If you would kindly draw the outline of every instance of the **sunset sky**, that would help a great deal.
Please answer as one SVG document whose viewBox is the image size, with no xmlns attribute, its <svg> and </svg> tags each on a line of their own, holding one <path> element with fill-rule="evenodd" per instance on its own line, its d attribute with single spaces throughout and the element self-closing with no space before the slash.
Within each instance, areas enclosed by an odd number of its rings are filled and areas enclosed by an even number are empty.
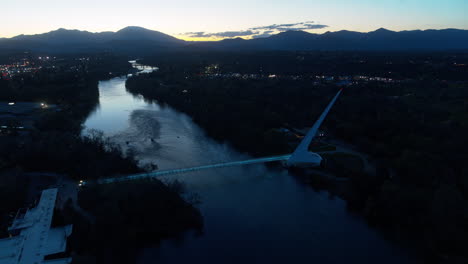
<svg viewBox="0 0 468 264">
<path fill-rule="evenodd" d="M 249 38 L 266 36 L 291 29 L 299 29 L 317 33 L 328 31 L 349 30 L 367 32 L 382 27 L 393 30 L 432 29 L 453 28 L 468 29 L 468 0 L 290 0 L 286 1 L 282 0 L 238 0 L 234 1 L 206 0 L 131 0 L 81 0 L 77 1 L 61 0 L 16 0 L 1 2 L 1 16 L 0 37 L 10 37 L 21 34 L 34 34 L 46 32 L 60 28 L 85 30 L 93 32 L 116 31 L 127 26 L 139 26 L 163 32 L 180 38 L 192 40 L 212 40 L 239 36 Z"/>
</svg>

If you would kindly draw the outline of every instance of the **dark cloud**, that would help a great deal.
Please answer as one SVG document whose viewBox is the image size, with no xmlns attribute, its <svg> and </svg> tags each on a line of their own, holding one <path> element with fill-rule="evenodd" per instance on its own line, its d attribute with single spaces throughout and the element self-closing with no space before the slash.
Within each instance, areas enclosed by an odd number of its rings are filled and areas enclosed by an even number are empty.
<svg viewBox="0 0 468 264">
<path fill-rule="evenodd" d="M 183 34 L 191 37 L 203 37 L 205 36 L 205 32 L 188 32 Z"/>
<path fill-rule="evenodd" d="M 251 28 L 251 30 L 269 30 L 274 29 L 280 25 L 274 24 L 273 25 L 258 27 Z"/>
<path fill-rule="evenodd" d="M 329 27 L 328 25 L 318 24 L 304 24 L 305 28 L 308 29 L 321 29 Z"/>
<path fill-rule="evenodd" d="M 290 27 L 295 26 L 300 24 L 302 23 L 296 23 L 292 24 L 281 24 L 277 26 L 284 27 Z"/>
<path fill-rule="evenodd" d="M 253 35 L 258 33 L 251 30 L 246 30 L 248 31 L 231 31 L 216 33 L 211 34 L 216 37 L 231 37 L 248 36 Z"/>
</svg>

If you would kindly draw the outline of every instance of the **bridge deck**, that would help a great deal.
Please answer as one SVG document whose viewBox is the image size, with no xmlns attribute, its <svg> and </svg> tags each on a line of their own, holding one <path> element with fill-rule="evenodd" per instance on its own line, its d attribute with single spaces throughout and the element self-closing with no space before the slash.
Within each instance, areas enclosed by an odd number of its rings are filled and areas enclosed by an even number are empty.
<svg viewBox="0 0 468 264">
<path fill-rule="evenodd" d="M 283 156 L 278 156 L 262 158 L 253 159 L 241 161 L 228 162 L 208 165 L 199 166 L 195 167 L 178 169 L 166 170 L 159 171 L 148 173 L 144 173 L 125 176 L 121 177 L 109 178 L 98 180 L 98 184 L 105 184 L 109 183 L 125 181 L 156 177 L 174 174 L 178 174 L 183 173 L 203 170 L 215 168 L 220 168 L 234 166 L 254 164 L 261 163 L 265 163 L 288 160 L 292 155 L 281 155 Z"/>
<path fill-rule="evenodd" d="M 197 171 L 208 169 L 252 164 L 273 162 L 278 161 L 288 161 L 288 165 L 292 166 L 303 163 L 310 164 L 314 166 L 320 165 L 321 157 L 317 154 L 309 152 L 308 148 L 311 142 L 317 133 L 318 130 L 341 93 L 343 89 L 340 89 L 325 109 L 319 118 L 293 153 L 286 155 L 253 159 L 249 160 L 229 162 L 186 168 L 159 171 L 148 173 L 144 173 L 112 178 L 101 179 L 96 182 L 99 184 L 105 184 L 109 183 L 150 178 L 161 176 Z M 79 186 L 87 184 L 85 182 L 81 181 Z"/>
</svg>

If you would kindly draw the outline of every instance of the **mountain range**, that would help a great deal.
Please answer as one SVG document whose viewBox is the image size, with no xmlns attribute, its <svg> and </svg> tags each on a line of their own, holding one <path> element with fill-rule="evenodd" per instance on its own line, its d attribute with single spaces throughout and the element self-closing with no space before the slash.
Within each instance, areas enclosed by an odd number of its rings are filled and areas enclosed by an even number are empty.
<svg viewBox="0 0 468 264">
<path fill-rule="evenodd" d="M 367 33 L 348 31 L 327 32 L 322 34 L 315 34 L 302 31 L 290 31 L 284 32 L 264 38 L 251 39 L 247 40 L 240 38 L 209 42 L 188 42 L 160 32 L 138 27 L 127 27 L 116 32 L 109 32 L 93 33 L 85 31 L 60 29 L 43 34 L 31 35 L 21 35 L 10 38 L 0 38 L 0 51 L 22 51 L 26 50 L 40 52 L 55 52 L 59 53 L 109 51 L 129 53 L 148 53 L 168 50 L 187 49 L 206 49 L 239 51 L 240 50 L 322 50 L 326 51 L 339 50 L 406 51 L 417 50 L 433 51 L 454 50 L 468 50 L 468 30 L 453 29 L 435 30 L 391 31 L 383 28 Z"/>
</svg>

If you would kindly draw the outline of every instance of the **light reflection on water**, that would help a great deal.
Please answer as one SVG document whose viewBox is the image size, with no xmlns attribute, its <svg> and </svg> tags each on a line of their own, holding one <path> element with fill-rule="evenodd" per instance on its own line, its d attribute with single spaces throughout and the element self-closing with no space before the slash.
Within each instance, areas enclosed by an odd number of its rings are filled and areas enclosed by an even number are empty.
<svg viewBox="0 0 468 264">
<path fill-rule="evenodd" d="M 324 192 L 316 192 L 309 187 L 297 182 L 288 172 L 279 168 L 268 168 L 263 165 L 225 168 L 168 176 L 170 180 L 177 179 L 186 183 L 189 191 L 199 193 L 202 202 L 199 207 L 204 217 L 205 225 L 204 235 L 198 236 L 189 234 L 181 241 L 164 241 L 160 247 L 143 249 L 137 263 L 177 263 L 181 262 L 206 263 L 367 263 L 414 263 L 407 253 L 383 239 L 380 234 L 370 228 L 360 217 L 354 216 L 347 211 L 345 202 Z M 133 152 L 142 165 L 152 163 L 157 164 L 160 169 L 182 168 L 228 161 L 244 160 L 251 157 L 236 151 L 229 146 L 212 140 L 186 115 L 156 103 L 147 103 L 140 97 L 129 94 L 125 89 L 126 77 L 122 77 L 99 82 L 100 106 L 85 122 L 85 127 L 101 130 L 124 150 Z"/>
</svg>

